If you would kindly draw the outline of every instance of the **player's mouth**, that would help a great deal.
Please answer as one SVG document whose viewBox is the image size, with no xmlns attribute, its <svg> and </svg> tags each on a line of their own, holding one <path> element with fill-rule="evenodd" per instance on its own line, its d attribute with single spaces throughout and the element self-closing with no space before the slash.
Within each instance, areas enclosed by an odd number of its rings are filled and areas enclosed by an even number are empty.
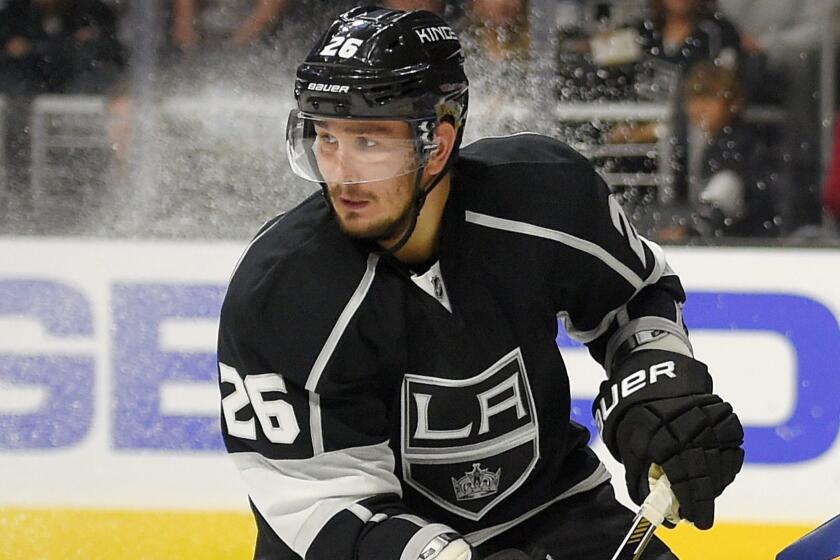
<svg viewBox="0 0 840 560">
<path fill-rule="evenodd" d="M 355 199 L 340 197 L 339 200 L 340 204 L 349 210 L 355 211 L 362 210 L 370 204 L 370 200 Z"/>
</svg>

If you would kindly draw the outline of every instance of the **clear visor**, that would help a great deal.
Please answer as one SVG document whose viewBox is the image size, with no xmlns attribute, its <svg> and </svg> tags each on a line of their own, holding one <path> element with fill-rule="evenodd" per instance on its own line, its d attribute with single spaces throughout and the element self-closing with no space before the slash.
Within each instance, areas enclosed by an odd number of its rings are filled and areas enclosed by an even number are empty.
<svg viewBox="0 0 840 560">
<path fill-rule="evenodd" d="M 368 120 L 328 118 L 310 115 L 294 109 L 289 116 L 286 135 L 288 158 L 293 171 L 305 180 L 330 184 L 352 184 L 382 181 L 414 172 L 424 164 L 427 154 L 435 145 L 424 140 L 422 149 L 418 151 L 412 121 Z"/>
</svg>

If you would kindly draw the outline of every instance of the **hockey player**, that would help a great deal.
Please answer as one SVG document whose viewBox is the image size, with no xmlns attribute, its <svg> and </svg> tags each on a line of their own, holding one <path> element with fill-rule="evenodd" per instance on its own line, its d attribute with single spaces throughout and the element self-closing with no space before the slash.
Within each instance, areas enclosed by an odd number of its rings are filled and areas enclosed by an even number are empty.
<svg viewBox="0 0 840 560">
<path fill-rule="evenodd" d="M 225 443 L 246 484 L 258 529 L 255 558 L 349 560 L 475 560 L 482 558 L 584 559 L 611 558 L 633 516 L 615 500 L 607 471 L 587 445 L 589 431 L 570 420 L 569 379 L 556 343 L 559 319 L 607 370 L 593 409 L 607 447 L 624 464 L 630 496 L 639 503 L 649 491 L 649 475 L 664 469 L 679 501 L 679 516 L 706 530 L 713 525 L 715 499 L 741 470 L 743 430 L 731 407 L 714 394 L 707 368 L 694 358 L 682 319 L 683 289 L 659 247 L 638 236 L 588 161 L 560 142 L 534 133 L 487 139 L 459 149 L 467 111 L 467 83 L 459 41 L 444 21 L 431 13 L 358 8 L 339 16 L 298 69 L 295 93 L 298 109 L 291 113 L 287 128 L 288 157 L 296 174 L 323 187 L 293 210 L 267 222 L 246 250 L 232 277 L 222 310 L 218 353 Z M 654 540 L 644 558 L 675 558 L 661 541 Z"/>
</svg>

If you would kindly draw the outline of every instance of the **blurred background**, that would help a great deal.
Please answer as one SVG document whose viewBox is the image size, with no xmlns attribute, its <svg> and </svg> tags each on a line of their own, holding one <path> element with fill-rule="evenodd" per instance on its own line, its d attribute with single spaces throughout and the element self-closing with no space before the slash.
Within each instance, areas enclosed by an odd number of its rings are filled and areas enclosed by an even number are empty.
<svg viewBox="0 0 840 560">
<path fill-rule="evenodd" d="M 591 157 L 645 234 L 662 242 L 695 243 L 760 242 L 829 244 L 838 238 L 840 176 L 832 170 L 836 110 L 838 1 L 828 0 L 388 0 L 393 8 L 425 8 L 442 14 L 464 40 L 473 92 L 466 139 L 527 130 L 555 135 Z M 12 235 L 63 235 L 174 238 L 248 238 L 254 224 L 294 205 L 311 189 L 289 173 L 283 148 L 284 120 L 293 102 L 291 81 L 295 66 L 335 14 L 353 5 L 348 0 L 2 0 L 0 8 L 0 233 Z"/>
<path fill-rule="evenodd" d="M 0 558 L 249 558 L 254 532 L 238 475 L 220 450 L 213 344 L 224 283 L 241 249 L 263 221 L 294 206 L 317 187 L 295 178 L 286 161 L 284 137 L 296 66 L 335 15 L 355 5 L 349 0 L 0 0 L 0 534 Z M 665 245 L 691 293 L 686 315 L 701 358 L 706 356 L 722 393 L 743 410 L 748 437 L 745 473 L 721 503 L 718 526 L 708 534 L 686 527 L 662 534 L 684 558 L 767 558 L 835 512 L 840 504 L 840 406 L 835 402 L 840 394 L 840 289 L 840 124 L 837 120 L 840 35 L 840 0 L 385 0 L 386 7 L 437 11 L 457 31 L 464 45 L 472 91 L 465 140 L 528 131 L 551 134 L 592 159 L 642 234 Z M 588 405 L 602 373 L 563 335 L 558 340 L 570 357 L 578 420 L 588 422 Z M 611 463 L 622 499 L 621 468 Z"/>
</svg>

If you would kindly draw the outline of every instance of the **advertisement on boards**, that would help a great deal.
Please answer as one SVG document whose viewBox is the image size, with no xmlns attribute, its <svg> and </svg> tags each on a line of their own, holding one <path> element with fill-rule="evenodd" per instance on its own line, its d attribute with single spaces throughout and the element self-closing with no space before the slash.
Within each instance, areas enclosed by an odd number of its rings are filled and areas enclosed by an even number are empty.
<svg viewBox="0 0 840 560">
<path fill-rule="evenodd" d="M 233 463 L 225 456 L 219 430 L 219 409 L 215 349 L 218 315 L 228 278 L 245 244 L 226 242 L 132 242 L 7 239 L 0 241 L 0 476 L 0 512 L 45 510 L 234 513 L 248 519 L 247 496 Z M 840 251 L 785 249 L 671 248 L 666 253 L 689 293 L 685 314 L 696 356 L 708 364 L 718 393 L 734 405 L 746 429 L 746 463 L 740 476 L 717 503 L 717 521 L 725 525 L 812 527 L 840 512 L 840 327 L 840 292 L 837 288 Z M 574 420 L 592 427 L 590 403 L 604 374 L 585 349 L 562 334 L 557 339 L 570 371 Z M 595 447 L 613 473 L 618 495 L 627 502 L 622 471 L 594 435 Z M 243 547 L 252 547 L 252 533 L 243 536 Z"/>
</svg>

